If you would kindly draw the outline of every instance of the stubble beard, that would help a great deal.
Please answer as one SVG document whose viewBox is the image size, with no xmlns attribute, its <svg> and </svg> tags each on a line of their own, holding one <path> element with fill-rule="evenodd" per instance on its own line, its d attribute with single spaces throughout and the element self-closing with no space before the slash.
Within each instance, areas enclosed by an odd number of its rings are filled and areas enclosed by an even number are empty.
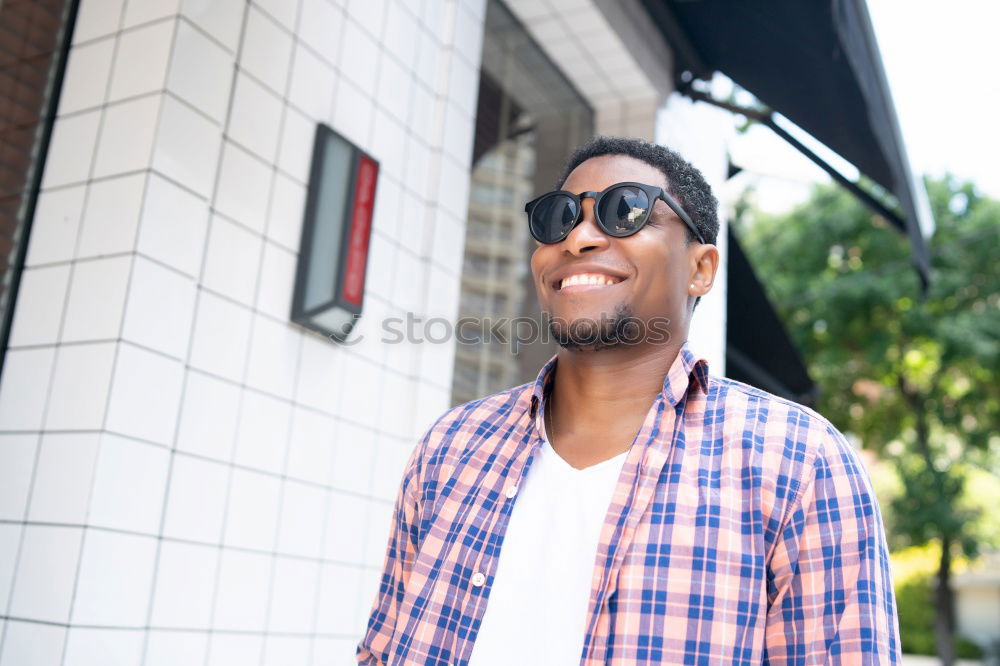
<svg viewBox="0 0 1000 666">
<path fill-rule="evenodd" d="M 562 348 L 571 351 L 599 351 L 619 348 L 636 344 L 636 332 L 637 321 L 631 306 L 625 303 L 619 303 L 611 315 L 603 315 L 597 320 L 585 317 L 569 321 L 549 316 L 546 319 L 552 339 Z"/>
</svg>

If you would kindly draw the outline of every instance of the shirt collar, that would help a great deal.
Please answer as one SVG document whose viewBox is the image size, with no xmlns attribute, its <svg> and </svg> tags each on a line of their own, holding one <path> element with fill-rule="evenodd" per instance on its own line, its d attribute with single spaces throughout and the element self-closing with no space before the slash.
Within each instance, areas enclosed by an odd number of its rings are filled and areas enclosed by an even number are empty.
<svg viewBox="0 0 1000 666">
<path fill-rule="evenodd" d="M 694 387 L 707 395 L 709 383 L 709 368 L 707 359 L 701 355 L 696 355 L 691 349 L 689 343 L 685 341 L 667 373 L 663 383 L 662 394 L 672 406 L 676 406 L 685 395 Z M 538 408 L 549 389 L 553 379 L 558 356 L 554 355 L 541 369 L 533 385 L 530 408 L 530 417 L 535 418 Z"/>
</svg>

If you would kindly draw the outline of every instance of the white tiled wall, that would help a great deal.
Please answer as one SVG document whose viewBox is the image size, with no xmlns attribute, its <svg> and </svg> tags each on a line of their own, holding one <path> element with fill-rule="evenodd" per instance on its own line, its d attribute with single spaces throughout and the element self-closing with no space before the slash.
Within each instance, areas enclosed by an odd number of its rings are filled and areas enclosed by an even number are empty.
<svg viewBox="0 0 1000 666">
<path fill-rule="evenodd" d="M 596 134 L 636 137 L 652 141 L 656 138 L 656 116 L 667 95 L 673 88 L 672 55 L 665 41 L 638 0 L 507 0 L 508 6 L 550 58 L 576 87 L 594 110 Z"/>
<path fill-rule="evenodd" d="M 415 314 L 455 317 L 485 0 L 82 0 L 0 388 L 0 666 L 63 664 L 349 664 L 378 582 L 391 510 L 403 464 L 419 433 L 448 406 L 453 350 L 450 345 L 382 344 L 380 318 Z M 324 121 L 374 155 L 382 165 L 375 212 L 365 313 L 352 345 L 337 345 L 288 322 L 314 128 Z"/>
</svg>

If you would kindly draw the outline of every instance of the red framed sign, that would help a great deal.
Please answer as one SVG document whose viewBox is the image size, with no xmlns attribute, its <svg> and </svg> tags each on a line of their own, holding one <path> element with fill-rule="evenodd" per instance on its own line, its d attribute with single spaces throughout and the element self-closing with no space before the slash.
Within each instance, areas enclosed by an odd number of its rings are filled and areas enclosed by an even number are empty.
<svg viewBox="0 0 1000 666">
<path fill-rule="evenodd" d="M 292 307 L 292 321 L 341 341 L 348 336 L 362 311 L 374 204 L 379 168 L 378 162 L 326 125 L 319 124 L 316 131 Z"/>
</svg>

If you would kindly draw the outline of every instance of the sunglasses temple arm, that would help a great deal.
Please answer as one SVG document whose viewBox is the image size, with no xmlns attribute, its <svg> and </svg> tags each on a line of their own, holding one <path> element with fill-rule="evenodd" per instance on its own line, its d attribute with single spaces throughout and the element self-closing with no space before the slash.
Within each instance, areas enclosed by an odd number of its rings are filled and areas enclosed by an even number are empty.
<svg viewBox="0 0 1000 666">
<path fill-rule="evenodd" d="M 706 244 L 706 241 L 689 216 L 671 196 L 665 191 L 661 191 L 661 198 L 671 209 L 685 224 L 702 244 Z"/>
</svg>

